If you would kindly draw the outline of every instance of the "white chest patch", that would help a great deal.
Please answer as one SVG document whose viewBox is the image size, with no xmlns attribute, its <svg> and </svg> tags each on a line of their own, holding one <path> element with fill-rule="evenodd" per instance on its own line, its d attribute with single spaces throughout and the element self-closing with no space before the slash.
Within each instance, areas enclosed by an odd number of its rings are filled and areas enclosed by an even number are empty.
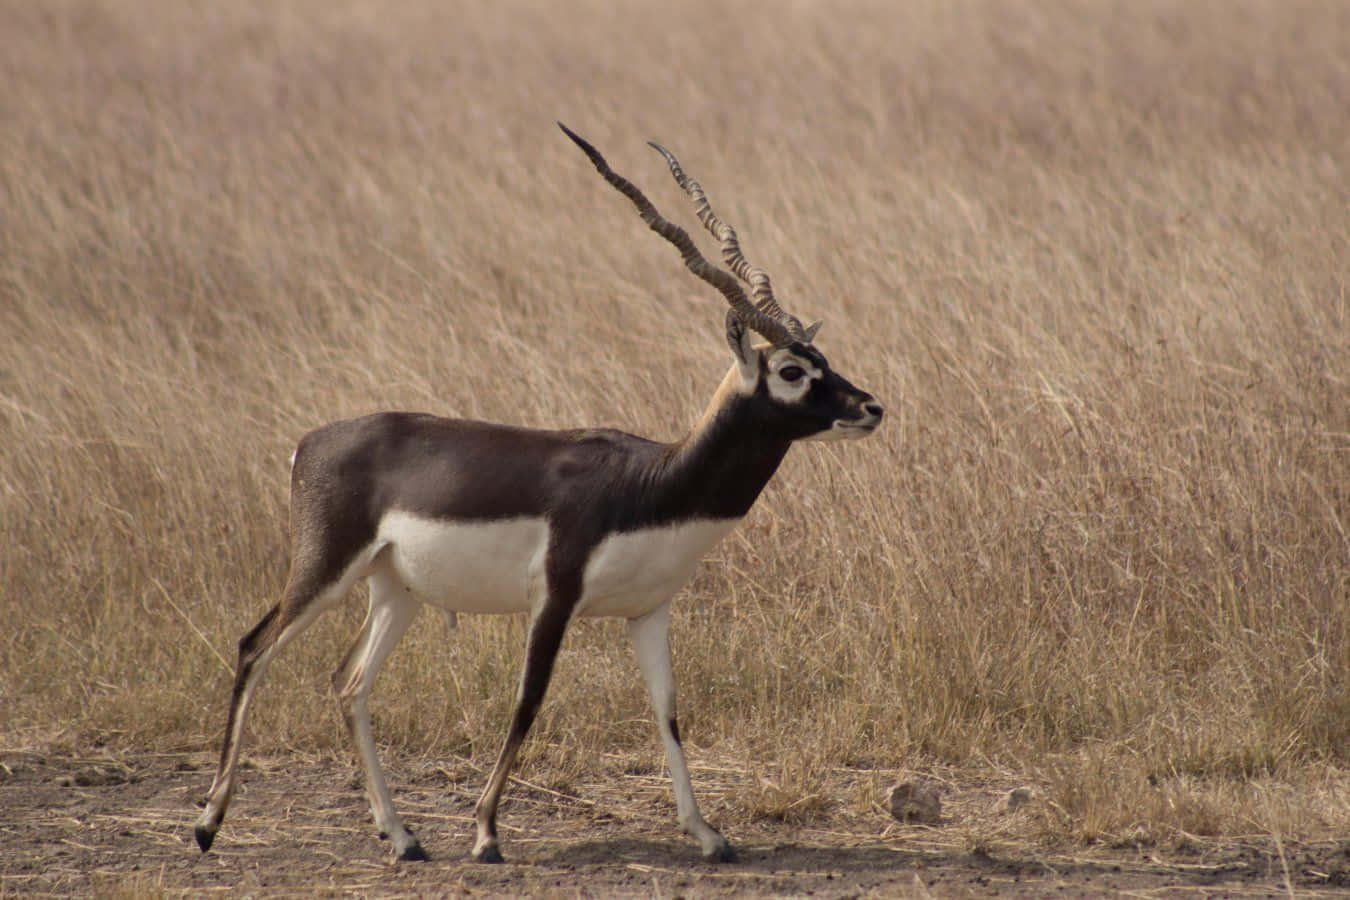
<svg viewBox="0 0 1350 900">
<path fill-rule="evenodd" d="M 635 617 L 650 611 L 669 599 L 692 575 L 699 560 L 739 522 L 738 518 L 689 522 L 671 526 L 611 535 L 592 552 L 584 571 L 583 596 L 577 614 L 584 616 L 612 616 Z"/>
<path fill-rule="evenodd" d="M 542 518 L 522 518 L 485 522 L 457 523 L 425 518 L 395 509 L 381 518 L 376 540 L 388 546 L 387 561 L 398 581 L 423 600 L 451 611 L 471 613 L 510 613 L 528 611 L 544 589 L 544 567 L 549 535 L 548 523 Z"/>
</svg>

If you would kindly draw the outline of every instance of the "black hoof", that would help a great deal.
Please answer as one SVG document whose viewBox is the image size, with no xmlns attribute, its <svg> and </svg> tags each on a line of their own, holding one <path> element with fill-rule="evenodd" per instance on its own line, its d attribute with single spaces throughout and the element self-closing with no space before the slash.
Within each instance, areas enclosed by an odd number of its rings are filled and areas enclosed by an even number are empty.
<svg viewBox="0 0 1350 900">
<path fill-rule="evenodd" d="M 398 859 L 402 861 L 428 861 L 429 857 L 425 850 L 421 847 L 420 843 L 414 842 L 399 854 Z"/>
<path fill-rule="evenodd" d="M 736 850 L 729 843 L 724 845 L 710 853 L 703 855 L 706 861 L 719 863 L 729 863 L 736 862 L 738 858 Z"/>
<path fill-rule="evenodd" d="M 199 825 L 194 828 L 194 833 L 196 841 L 202 853 L 209 851 L 216 835 L 216 831 L 203 826 Z"/>
<path fill-rule="evenodd" d="M 481 863 L 496 864 L 504 863 L 504 858 L 501 853 L 499 847 L 495 845 L 490 845 L 482 850 L 474 853 L 474 860 Z"/>
</svg>

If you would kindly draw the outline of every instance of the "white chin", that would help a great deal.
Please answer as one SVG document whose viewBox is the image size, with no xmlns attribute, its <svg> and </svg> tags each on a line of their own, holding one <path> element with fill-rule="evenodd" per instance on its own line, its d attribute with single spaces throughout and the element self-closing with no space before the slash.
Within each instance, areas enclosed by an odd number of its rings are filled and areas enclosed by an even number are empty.
<svg viewBox="0 0 1350 900">
<path fill-rule="evenodd" d="M 869 435 L 875 430 L 875 426 L 867 426 L 851 425 L 846 423 L 836 422 L 831 428 L 817 433 L 803 439 L 811 441 L 831 441 L 860 439 Z"/>
</svg>

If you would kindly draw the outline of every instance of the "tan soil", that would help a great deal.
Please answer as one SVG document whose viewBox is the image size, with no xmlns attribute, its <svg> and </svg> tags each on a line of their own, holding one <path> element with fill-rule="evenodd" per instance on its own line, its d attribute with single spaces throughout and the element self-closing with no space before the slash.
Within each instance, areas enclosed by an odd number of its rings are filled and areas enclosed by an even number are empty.
<svg viewBox="0 0 1350 900">
<path fill-rule="evenodd" d="M 789 895 L 831 897 L 882 896 L 1098 896 L 1125 892 L 1193 896 L 1331 895 L 1350 891 L 1350 844 L 1278 848 L 1234 841 L 1166 853 L 1142 848 L 1046 853 L 1027 843 L 1003 843 L 988 851 L 961 835 L 963 811 L 996 807 L 997 791 L 956 789 L 943 805 L 948 823 L 933 829 L 890 822 L 879 805 L 873 813 L 823 815 L 829 826 L 755 822 L 724 829 L 741 854 L 738 863 L 718 866 L 701 861 L 694 844 L 676 832 L 669 790 L 657 775 L 622 775 L 575 788 L 575 795 L 517 782 L 509 788 L 500 823 L 506 864 L 492 867 L 471 862 L 472 808 L 480 775 L 461 760 L 449 765 L 391 761 L 387 767 L 398 806 L 433 858 L 427 863 L 395 863 L 374 833 L 354 766 L 330 760 L 285 758 L 253 762 L 211 853 L 199 854 L 190 835 L 196 804 L 210 782 L 211 760 L 203 754 L 154 755 L 117 759 L 0 754 L 0 894 L 251 894 L 654 896 Z"/>
</svg>

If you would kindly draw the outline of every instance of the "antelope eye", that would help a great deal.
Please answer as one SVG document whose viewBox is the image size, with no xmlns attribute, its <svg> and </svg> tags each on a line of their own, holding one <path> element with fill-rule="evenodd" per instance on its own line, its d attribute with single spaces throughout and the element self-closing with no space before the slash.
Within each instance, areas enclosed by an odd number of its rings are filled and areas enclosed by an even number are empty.
<svg viewBox="0 0 1350 900">
<path fill-rule="evenodd" d="M 788 382 L 795 382 L 805 375 L 805 371 L 801 367 L 794 365 L 790 365 L 782 368 L 778 373 L 779 377 Z"/>
</svg>

